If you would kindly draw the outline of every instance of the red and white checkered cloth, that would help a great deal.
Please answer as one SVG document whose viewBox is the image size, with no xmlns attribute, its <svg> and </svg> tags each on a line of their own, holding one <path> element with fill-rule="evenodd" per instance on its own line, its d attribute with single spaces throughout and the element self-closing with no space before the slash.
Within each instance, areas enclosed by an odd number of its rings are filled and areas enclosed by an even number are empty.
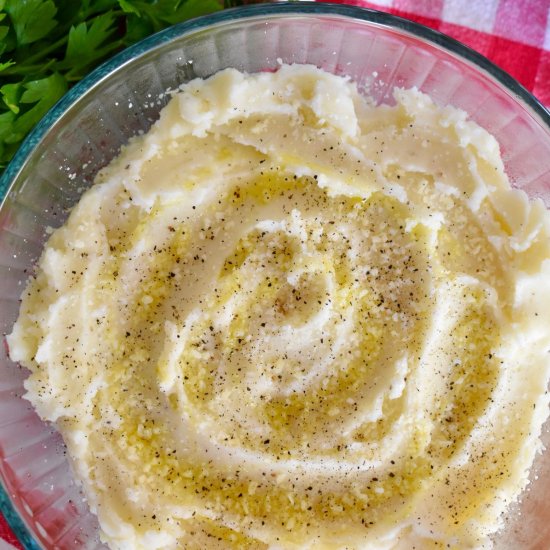
<svg viewBox="0 0 550 550">
<path fill-rule="evenodd" d="M 514 77 L 537 97 L 545 106 L 550 107 L 550 0 L 348 0 L 336 0 L 337 3 L 344 3 L 377 9 L 401 16 L 423 24 L 449 35 L 483 54 Z M 0 550 L 6 548 L 21 547 L 0 513 Z"/>
<path fill-rule="evenodd" d="M 348 4 L 378 9 L 418 22 L 451 36 L 487 57 L 510 74 L 535 95 L 546 107 L 550 109 L 550 0 L 352 0 L 331 0 L 336 3 Z"/>
</svg>

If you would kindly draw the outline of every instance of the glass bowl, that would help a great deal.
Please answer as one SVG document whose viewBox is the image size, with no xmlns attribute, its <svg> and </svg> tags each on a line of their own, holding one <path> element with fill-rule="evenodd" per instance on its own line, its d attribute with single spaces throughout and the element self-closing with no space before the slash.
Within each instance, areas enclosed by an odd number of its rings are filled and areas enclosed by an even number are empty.
<svg viewBox="0 0 550 550">
<path fill-rule="evenodd" d="M 550 114 L 518 83 L 480 55 L 448 37 L 424 27 L 387 14 L 351 6 L 295 3 L 251 6 L 226 11 L 177 25 L 125 50 L 81 81 L 49 112 L 23 144 L 0 181 L 0 193 L 5 196 L 0 212 L 0 331 L 9 333 L 18 313 L 19 296 L 52 227 L 58 227 L 100 168 L 107 164 L 132 135 L 148 130 L 167 101 L 166 91 L 195 77 L 206 77 L 228 66 L 251 72 L 275 69 L 279 63 L 310 63 L 337 74 L 348 75 L 380 103 L 391 103 L 393 87 L 418 87 L 440 104 L 451 104 L 464 110 L 498 139 L 512 184 L 525 190 L 530 197 L 541 197 L 550 207 Z M 103 548 L 97 524 L 72 477 L 63 443 L 55 428 L 42 422 L 22 395 L 26 371 L 8 359 L 5 345 L 0 356 L 0 502 L 4 514 L 27 549 Z M 539 455 L 530 488 L 508 516 L 505 530 L 495 538 L 497 548 L 547 549 L 550 533 L 550 451 Z"/>
</svg>

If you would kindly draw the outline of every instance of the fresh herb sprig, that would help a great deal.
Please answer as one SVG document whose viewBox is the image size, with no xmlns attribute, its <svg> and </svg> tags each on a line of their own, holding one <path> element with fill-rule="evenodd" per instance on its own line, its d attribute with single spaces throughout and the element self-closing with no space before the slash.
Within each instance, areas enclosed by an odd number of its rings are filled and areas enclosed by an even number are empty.
<svg viewBox="0 0 550 550">
<path fill-rule="evenodd" d="M 167 26 L 221 9 L 224 3 L 217 0 L 0 0 L 0 172 L 4 169 L 26 135 L 42 117 L 69 88 L 96 66 L 114 53 Z"/>
</svg>

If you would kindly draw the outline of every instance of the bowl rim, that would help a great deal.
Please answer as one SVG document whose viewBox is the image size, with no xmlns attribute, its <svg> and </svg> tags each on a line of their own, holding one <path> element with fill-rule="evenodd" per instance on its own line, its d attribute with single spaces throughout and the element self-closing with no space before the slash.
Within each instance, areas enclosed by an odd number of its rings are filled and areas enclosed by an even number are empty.
<svg viewBox="0 0 550 550">
<path fill-rule="evenodd" d="M 505 88 L 517 102 L 524 104 L 535 118 L 550 131 L 550 111 L 530 92 L 512 76 L 480 53 L 443 33 L 402 17 L 373 9 L 350 5 L 321 2 L 310 3 L 306 0 L 294 3 L 263 3 L 227 9 L 177 24 L 152 35 L 121 51 L 97 67 L 68 91 L 44 116 L 24 140 L 0 178 L 0 212 L 12 186 L 35 150 L 60 117 L 93 87 L 107 78 L 114 71 L 157 48 L 188 33 L 204 30 L 208 27 L 233 21 L 263 17 L 274 18 L 278 16 L 332 16 L 344 19 L 353 19 L 400 30 L 422 39 L 472 64 Z M 41 550 L 42 544 L 35 539 L 25 521 L 17 512 L 9 496 L 8 488 L 0 474 L 0 511 L 25 550 Z"/>
<path fill-rule="evenodd" d="M 12 503 L 7 490 L 4 486 L 3 481 L 0 476 L 0 510 L 6 522 L 19 542 L 25 550 L 42 550 L 40 543 L 35 540 L 25 522 L 18 513 Z"/>
</svg>

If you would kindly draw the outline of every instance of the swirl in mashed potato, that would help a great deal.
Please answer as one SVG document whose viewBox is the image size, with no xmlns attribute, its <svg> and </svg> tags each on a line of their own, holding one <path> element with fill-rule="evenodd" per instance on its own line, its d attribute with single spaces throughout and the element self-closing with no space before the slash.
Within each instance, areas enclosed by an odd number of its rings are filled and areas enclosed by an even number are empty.
<svg viewBox="0 0 550 550">
<path fill-rule="evenodd" d="M 245 75 L 231 69 L 181 86 L 148 134 L 134 140 L 99 176 L 62 227 L 50 237 L 35 275 L 23 296 L 20 317 L 8 339 L 12 358 L 31 369 L 26 395 L 44 419 L 55 422 L 66 441 L 76 472 L 99 519 L 104 539 L 114 549 L 208 548 L 345 549 L 485 548 L 505 509 L 525 487 L 547 410 L 550 291 L 550 223 L 544 206 L 509 186 L 496 140 L 455 108 L 440 108 L 418 90 L 395 90 L 395 106 L 376 106 L 360 95 L 352 82 L 310 66 L 294 65 L 269 73 Z"/>
</svg>

